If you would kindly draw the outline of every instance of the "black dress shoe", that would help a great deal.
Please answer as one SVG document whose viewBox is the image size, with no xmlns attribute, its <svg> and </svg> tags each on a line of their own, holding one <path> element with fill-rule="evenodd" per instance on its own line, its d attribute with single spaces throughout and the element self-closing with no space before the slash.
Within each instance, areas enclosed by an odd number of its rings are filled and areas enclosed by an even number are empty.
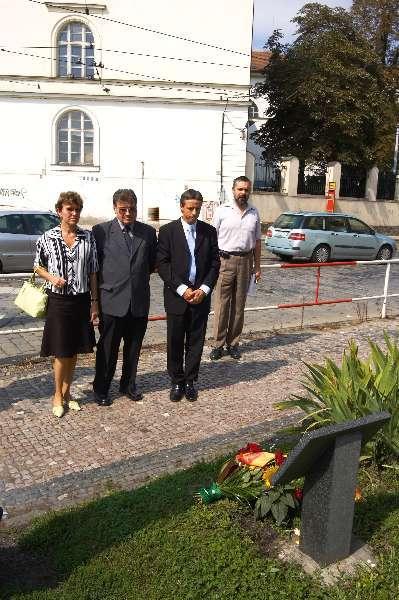
<svg viewBox="0 0 399 600">
<path fill-rule="evenodd" d="M 170 391 L 170 400 L 173 402 L 177 402 L 181 400 L 184 394 L 184 385 L 183 383 L 179 383 L 173 385 Z"/>
<path fill-rule="evenodd" d="M 224 347 L 220 347 L 216 348 L 213 348 L 210 354 L 210 359 L 213 360 L 218 360 L 222 358 L 224 353 L 223 348 Z"/>
<path fill-rule="evenodd" d="M 241 358 L 241 354 L 238 348 L 238 346 L 232 346 L 227 349 L 229 354 L 232 358 L 237 360 Z"/>
<path fill-rule="evenodd" d="M 134 401 L 141 401 L 143 397 L 143 394 L 137 390 L 136 386 L 130 387 L 126 386 L 121 386 L 119 389 L 120 393 Z"/>
<path fill-rule="evenodd" d="M 112 403 L 111 399 L 107 395 L 101 394 L 94 392 L 94 397 L 96 401 L 99 406 L 110 406 Z"/>
<path fill-rule="evenodd" d="M 194 386 L 193 382 L 186 382 L 185 387 L 184 393 L 187 400 L 191 402 L 196 401 L 198 396 L 198 393 Z"/>
</svg>

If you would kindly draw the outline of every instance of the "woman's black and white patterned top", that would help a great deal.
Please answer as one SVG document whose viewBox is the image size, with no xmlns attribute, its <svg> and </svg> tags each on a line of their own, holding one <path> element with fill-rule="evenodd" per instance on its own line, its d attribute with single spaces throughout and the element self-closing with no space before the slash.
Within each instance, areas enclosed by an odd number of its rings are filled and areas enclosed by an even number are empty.
<svg viewBox="0 0 399 600">
<path fill-rule="evenodd" d="M 95 239 L 90 231 L 77 228 L 76 235 L 76 240 L 71 248 L 65 243 L 62 236 L 61 227 L 58 226 L 44 233 L 37 241 L 36 246 L 37 248 L 34 263 L 34 268 L 40 266 L 45 268 L 49 273 L 65 279 L 67 283 L 61 288 L 54 287 L 50 282 L 46 281 L 46 287 L 55 293 L 66 295 L 84 293 L 88 292 L 90 288 L 89 275 L 99 271 Z"/>
</svg>

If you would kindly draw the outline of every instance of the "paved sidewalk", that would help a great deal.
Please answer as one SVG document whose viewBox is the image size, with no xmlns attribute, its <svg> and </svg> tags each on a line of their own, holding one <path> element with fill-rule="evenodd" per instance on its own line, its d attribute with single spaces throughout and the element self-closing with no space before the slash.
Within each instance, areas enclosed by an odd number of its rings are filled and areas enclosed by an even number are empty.
<svg viewBox="0 0 399 600">
<path fill-rule="evenodd" d="M 272 405 L 300 389 L 301 360 L 320 361 L 326 354 L 333 358 L 339 358 L 349 338 L 355 337 L 363 353 L 367 351 L 367 337 L 382 341 L 383 327 L 395 336 L 399 320 L 377 320 L 339 328 L 314 329 L 255 335 L 242 341 L 243 356 L 239 362 L 227 357 L 216 363 L 209 361 L 209 348 L 205 349 L 200 378 L 200 396 L 196 403 L 171 403 L 168 397 L 169 387 L 164 346 L 153 346 L 144 350 L 139 367 L 138 383 L 145 393 L 144 402 L 136 403 L 118 395 L 116 382 L 113 388 L 114 404 L 110 407 L 99 407 L 92 401 L 91 382 L 93 376 L 92 357 L 78 365 L 74 391 L 84 407 L 80 413 L 69 412 L 59 421 L 50 412 L 52 377 L 49 361 L 9 367 L 0 382 L 0 503 L 9 511 L 9 524 L 22 521 L 41 511 L 68 505 L 106 492 L 110 489 L 130 488 L 154 477 L 224 453 L 249 441 L 264 439 L 281 425 L 297 418 L 275 411 Z"/>
</svg>

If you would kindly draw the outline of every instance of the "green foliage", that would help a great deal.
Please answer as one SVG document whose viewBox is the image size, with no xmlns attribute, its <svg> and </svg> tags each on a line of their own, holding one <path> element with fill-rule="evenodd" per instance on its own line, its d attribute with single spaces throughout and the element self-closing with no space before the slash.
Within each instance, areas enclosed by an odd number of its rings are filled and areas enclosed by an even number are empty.
<svg viewBox="0 0 399 600">
<path fill-rule="evenodd" d="M 397 0 L 353 0 L 351 11 L 353 17 L 356 25 L 363 31 L 372 44 L 380 58 L 381 62 L 386 65 L 399 66 L 399 9 Z"/>
<path fill-rule="evenodd" d="M 386 73 L 377 53 L 360 28 L 353 23 L 352 15 L 341 8 L 331 8 L 318 3 L 304 5 L 294 20 L 298 27 L 296 40 L 290 45 L 281 43 L 281 34 L 277 31 L 270 37 L 266 46 L 271 52 L 269 63 L 265 70 L 265 81 L 257 86 L 257 94 L 268 98 L 269 104 L 267 119 L 258 132 L 253 135 L 254 140 L 264 148 L 264 157 L 274 160 L 291 155 L 323 167 L 330 161 L 337 160 L 346 165 L 367 167 L 373 164 L 391 167 L 398 114 L 395 83 Z"/>
<path fill-rule="evenodd" d="M 307 415 L 296 431 L 301 432 L 314 428 L 359 418 L 375 412 L 388 411 L 391 415 L 391 419 L 367 445 L 366 449 L 377 464 L 381 464 L 393 457 L 399 456 L 399 347 L 385 332 L 384 337 L 387 349 L 385 352 L 375 343 L 369 339 L 370 355 L 366 361 L 358 357 L 358 347 L 354 341 L 349 342 L 348 349 L 344 351 L 341 367 L 327 358 L 324 365 L 310 364 L 305 363 L 308 369 L 303 386 L 308 393 L 306 396 L 294 395 L 290 400 L 281 402 L 276 405 L 278 409 L 284 409 L 297 407 L 304 411 Z"/>
<path fill-rule="evenodd" d="M 243 466 L 232 472 L 219 486 L 223 494 L 227 497 L 236 499 L 242 502 L 249 502 L 258 498 L 264 487 L 262 477 L 263 473 L 263 469 L 259 468 L 251 469 L 247 467 Z"/>
<path fill-rule="evenodd" d="M 294 497 L 295 486 L 290 484 L 285 485 L 277 485 L 269 490 L 265 490 L 255 503 L 255 515 L 256 519 L 264 519 L 270 512 L 276 521 L 277 525 L 281 525 L 286 520 L 290 508 L 296 510 L 299 506 L 299 501 Z"/>
</svg>

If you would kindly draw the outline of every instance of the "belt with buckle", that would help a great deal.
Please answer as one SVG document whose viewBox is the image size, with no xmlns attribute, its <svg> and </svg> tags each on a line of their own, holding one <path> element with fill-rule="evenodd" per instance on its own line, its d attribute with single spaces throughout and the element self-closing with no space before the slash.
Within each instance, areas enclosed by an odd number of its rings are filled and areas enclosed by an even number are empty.
<svg viewBox="0 0 399 600">
<path fill-rule="evenodd" d="M 235 256 L 244 257 L 252 253 L 252 250 L 248 251 L 231 251 L 227 252 L 222 250 L 219 250 L 219 254 L 222 258 L 229 259 L 231 255 L 232 256 Z"/>
</svg>

